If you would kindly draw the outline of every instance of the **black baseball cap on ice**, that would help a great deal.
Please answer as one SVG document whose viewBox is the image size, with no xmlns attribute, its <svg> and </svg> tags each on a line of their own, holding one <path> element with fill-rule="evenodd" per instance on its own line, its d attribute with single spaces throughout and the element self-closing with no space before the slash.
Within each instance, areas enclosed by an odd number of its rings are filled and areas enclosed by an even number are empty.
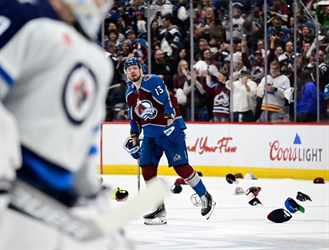
<svg viewBox="0 0 329 250">
<path fill-rule="evenodd" d="M 292 217 L 292 216 L 287 210 L 280 208 L 275 210 L 274 210 L 270 213 L 269 213 L 267 217 L 268 219 L 269 220 L 275 223 L 281 223 L 289 221 Z"/>
</svg>

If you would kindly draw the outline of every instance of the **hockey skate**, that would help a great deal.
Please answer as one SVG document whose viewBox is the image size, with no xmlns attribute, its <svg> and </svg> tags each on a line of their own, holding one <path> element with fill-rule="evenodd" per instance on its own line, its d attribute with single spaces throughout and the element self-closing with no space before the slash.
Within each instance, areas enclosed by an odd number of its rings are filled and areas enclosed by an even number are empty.
<svg viewBox="0 0 329 250">
<path fill-rule="evenodd" d="M 216 205 L 216 202 L 214 202 L 212 197 L 207 191 L 205 195 L 201 197 L 201 202 L 202 206 L 201 211 L 201 215 L 206 217 L 207 221 L 209 219 Z"/>
<path fill-rule="evenodd" d="M 144 224 L 147 225 L 160 225 L 167 224 L 167 221 L 165 217 L 167 214 L 165 209 L 165 205 L 163 204 L 162 204 L 157 207 L 156 207 L 154 211 L 150 213 L 143 216 L 144 220 Z"/>
</svg>

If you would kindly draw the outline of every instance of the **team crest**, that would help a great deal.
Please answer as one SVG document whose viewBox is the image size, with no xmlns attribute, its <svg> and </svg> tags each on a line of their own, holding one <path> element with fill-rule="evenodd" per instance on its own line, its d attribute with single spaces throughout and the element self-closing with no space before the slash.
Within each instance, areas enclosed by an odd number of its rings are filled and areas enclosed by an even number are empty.
<svg viewBox="0 0 329 250">
<path fill-rule="evenodd" d="M 148 100 L 141 100 L 143 101 L 137 100 L 137 104 L 134 110 L 138 117 L 145 120 L 146 121 L 147 119 L 151 119 L 155 118 L 158 112 L 156 108 L 154 108 L 152 103 Z"/>
<path fill-rule="evenodd" d="M 228 94 L 221 92 L 220 94 L 216 95 L 214 99 L 214 103 L 218 105 L 228 106 L 229 104 L 230 103 Z"/>
<path fill-rule="evenodd" d="M 153 76 L 150 75 L 145 75 L 144 77 L 144 81 L 150 80 L 149 79 Z"/>
<path fill-rule="evenodd" d="M 175 155 L 173 161 L 174 159 L 174 162 L 178 161 L 182 159 L 180 155 L 177 154 Z"/>
<path fill-rule="evenodd" d="M 90 69 L 79 62 L 72 70 L 67 77 L 63 93 L 63 101 L 64 109 L 68 117 L 73 123 L 77 124 L 81 124 L 86 118 L 92 109 L 94 105 L 96 100 L 97 88 L 97 84 L 96 79 L 94 75 Z"/>
</svg>

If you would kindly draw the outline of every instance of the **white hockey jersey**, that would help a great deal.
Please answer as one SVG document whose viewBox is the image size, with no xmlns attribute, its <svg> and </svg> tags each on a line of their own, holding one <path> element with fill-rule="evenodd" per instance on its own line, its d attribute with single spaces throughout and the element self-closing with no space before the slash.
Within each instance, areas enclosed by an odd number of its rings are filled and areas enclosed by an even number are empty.
<svg viewBox="0 0 329 250">
<path fill-rule="evenodd" d="M 89 159 L 97 150 L 99 143 L 98 128 L 105 116 L 105 99 L 113 71 L 109 60 L 104 56 L 104 52 L 93 42 L 86 39 L 72 27 L 65 23 L 56 19 L 56 15 L 46 1 L 39 3 L 31 4 L 14 1 L 5 1 L 0 6 L 0 77 L 1 99 L 5 107 L 17 118 L 23 152 L 23 166 L 27 165 L 43 178 L 51 179 L 54 169 L 62 169 L 69 173 L 79 172 L 84 167 L 86 172 L 97 172 L 96 165 L 86 166 Z M 52 186 L 58 189 L 68 189 L 73 179 L 69 176 L 67 180 L 48 180 Z"/>
</svg>

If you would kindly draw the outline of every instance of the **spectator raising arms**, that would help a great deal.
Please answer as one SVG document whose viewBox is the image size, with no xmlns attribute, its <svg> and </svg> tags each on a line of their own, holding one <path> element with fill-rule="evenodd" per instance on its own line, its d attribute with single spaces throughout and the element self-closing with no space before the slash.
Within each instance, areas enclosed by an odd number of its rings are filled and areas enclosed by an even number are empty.
<svg viewBox="0 0 329 250">
<path fill-rule="evenodd" d="M 232 83 L 230 79 L 226 83 L 226 87 L 230 90 L 233 83 L 233 108 L 234 122 L 254 122 L 254 115 L 256 104 L 256 92 L 257 84 L 250 79 L 250 70 L 245 67 L 240 72 L 238 79 Z"/>
<path fill-rule="evenodd" d="M 193 84 L 191 80 L 185 82 L 183 89 L 184 94 L 187 96 L 187 102 L 188 104 L 192 104 L 192 90 L 194 87 L 194 97 L 195 117 L 195 121 L 209 121 L 209 117 L 207 107 L 207 102 L 206 93 L 202 86 L 202 75 L 198 76 L 199 72 L 195 69 L 194 70 L 194 79 Z M 187 120 L 191 120 L 192 115 L 191 110 L 191 105 L 187 105 Z"/>
<path fill-rule="evenodd" d="M 181 113 L 183 118 L 186 119 L 187 98 L 183 91 L 183 88 L 186 81 L 190 81 L 191 79 L 191 75 L 189 69 L 189 65 L 187 61 L 185 60 L 181 60 L 178 64 L 177 68 L 177 72 L 174 76 L 173 82 L 174 88 L 173 90 L 178 102 Z"/>
<path fill-rule="evenodd" d="M 213 75 L 215 77 L 207 78 L 205 83 L 203 81 L 202 85 L 205 90 L 209 95 L 209 98 L 211 98 L 213 102 L 212 108 L 213 121 L 216 122 L 228 122 L 230 118 L 229 116 L 230 114 L 230 93 L 229 89 L 226 88 L 225 84 L 228 78 L 228 73 L 225 71 L 222 71 L 218 72 Z"/>
<path fill-rule="evenodd" d="M 253 6 L 253 10 L 247 17 L 243 23 L 243 26 L 246 32 L 247 36 L 247 45 L 250 51 L 254 51 L 259 49 L 257 49 L 257 44 L 258 40 L 263 40 L 264 38 L 264 15 L 262 11 L 262 5 L 258 3 L 254 3 Z"/>
<path fill-rule="evenodd" d="M 270 35 L 275 35 L 280 41 L 281 42 L 281 46 L 285 46 L 286 43 L 290 40 L 292 35 L 290 30 L 284 26 L 283 25 L 283 21 L 281 17 L 280 16 L 276 16 L 270 19 L 272 23 L 272 27 L 269 28 L 267 32 L 267 41 L 271 40 L 269 39 Z"/>
</svg>

